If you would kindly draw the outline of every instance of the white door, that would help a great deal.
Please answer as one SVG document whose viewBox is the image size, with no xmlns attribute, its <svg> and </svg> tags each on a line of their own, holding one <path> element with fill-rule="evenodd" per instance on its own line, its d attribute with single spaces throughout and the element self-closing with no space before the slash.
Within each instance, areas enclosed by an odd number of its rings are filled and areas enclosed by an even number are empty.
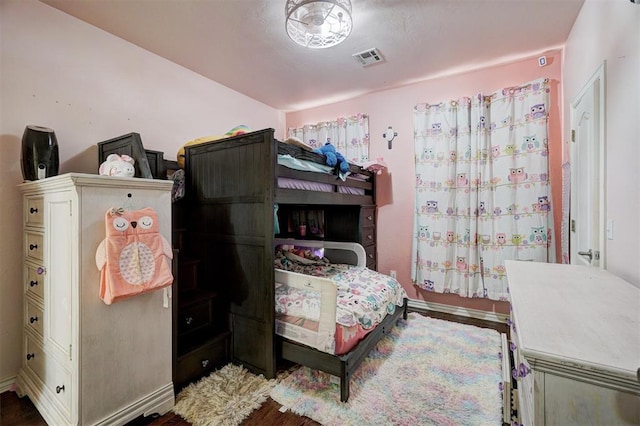
<svg viewBox="0 0 640 426">
<path fill-rule="evenodd" d="M 604 267 L 604 222 L 605 218 L 604 201 L 604 86 L 604 63 L 571 104 L 571 189 L 570 228 L 570 263 L 574 264 Z"/>
</svg>

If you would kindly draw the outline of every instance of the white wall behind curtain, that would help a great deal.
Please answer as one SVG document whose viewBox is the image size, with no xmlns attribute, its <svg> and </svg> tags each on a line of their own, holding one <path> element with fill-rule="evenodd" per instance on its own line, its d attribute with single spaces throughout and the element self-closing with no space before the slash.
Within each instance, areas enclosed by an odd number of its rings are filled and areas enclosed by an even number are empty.
<svg viewBox="0 0 640 426">
<path fill-rule="evenodd" d="M 547 81 L 541 79 L 518 87 L 504 89 L 489 96 L 481 95 L 432 105 L 419 103 L 414 110 L 416 182 L 416 204 L 412 258 L 412 281 L 423 290 L 498 300 L 508 300 L 504 261 L 508 259 L 554 261 L 553 220 L 549 179 L 547 122 L 549 102 Z"/>
<path fill-rule="evenodd" d="M 369 120 L 367 114 L 358 114 L 348 117 L 340 117 L 333 121 L 322 122 L 315 124 L 309 124 L 299 128 L 288 128 L 288 137 L 295 137 L 315 148 L 319 148 L 326 143 L 329 142 L 335 146 L 337 151 L 343 155 L 349 162 L 359 164 L 367 162 L 369 158 Z"/>
</svg>

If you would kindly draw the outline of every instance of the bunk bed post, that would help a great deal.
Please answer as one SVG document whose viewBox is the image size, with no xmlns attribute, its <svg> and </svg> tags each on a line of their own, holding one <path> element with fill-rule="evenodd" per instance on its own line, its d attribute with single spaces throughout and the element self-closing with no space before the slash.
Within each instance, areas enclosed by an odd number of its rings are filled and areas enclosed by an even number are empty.
<svg viewBox="0 0 640 426">
<path fill-rule="evenodd" d="M 215 286 L 227 301 L 229 317 L 231 360 L 258 374 L 273 378 L 276 372 L 276 351 L 274 337 L 274 289 L 273 248 L 274 228 L 273 211 L 276 180 L 277 146 L 272 129 L 266 129 L 225 139 L 189 146 L 185 148 L 190 218 L 188 225 L 194 240 L 193 251 L 198 253 L 202 258 L 200 277 Z"/>
<path fill-rule="evenodd" d="M 350 374 L 349 369 L 346 365 L 349 361 L 342 361 L 341 366 L 340 389 L 340 398 L 341 402 L 347 402 L 350 392 L 349 386 L 350 380 Z"/>
</svg>

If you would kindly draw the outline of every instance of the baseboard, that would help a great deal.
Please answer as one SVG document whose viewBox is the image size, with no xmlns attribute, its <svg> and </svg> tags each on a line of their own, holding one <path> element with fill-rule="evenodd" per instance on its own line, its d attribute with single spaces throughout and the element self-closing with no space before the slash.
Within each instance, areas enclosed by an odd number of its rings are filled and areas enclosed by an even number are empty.
<svg viewBox="0 0 640 426">
<path fill-rule="evenodd" d="M 142 415 L 147 416 L 155 414 L 164 415 L 173 408 L 175 399 L 173 383 L 171 382 L 161 388 L 130 405 L 121 411 L 114 414 L 96 424 L 104 426 L 108 425 L 125 424 Z"/>
<path fill-rule="evenodd" d="M 16 377 L 14 376 L 0 381 L 0 393 L 3 393 L 7 391 L 13 391 L 15 387 L 15 383 Z"/>
<path fill-rule="evenodd" d="M 494 312 L 485 311 L 474 309 L 431 302 L 427 302 L 420 300 L 410 299 L 408 303 L 408 308 L 420 311 L 433 311 L 451 315 L 459 316 L 497 323 L 502 324 L 507 324 L 508 315 Z"/>
</svg>

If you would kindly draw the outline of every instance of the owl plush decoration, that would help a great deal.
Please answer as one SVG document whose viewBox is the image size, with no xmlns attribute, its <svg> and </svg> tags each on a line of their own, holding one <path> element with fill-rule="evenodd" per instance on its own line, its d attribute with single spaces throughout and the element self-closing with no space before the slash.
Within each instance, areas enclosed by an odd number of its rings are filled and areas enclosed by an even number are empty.
<svg viewBox="0 0 640 426">
<path fill-rule="evenodd" d="M 112 208 L 105 213 L 106 237 L 100 244 L 96 252 L 96 264 L 101 273 L 101 278 L 99 296 L 108 306 L 114 302 L 171 285 L 173 280 L 170 264 L 173 254 L 170 244 L 159 232 L 157 213 L 151 207 L 133 211 L 126 211 L 121 208 Z"/>
</svg>

